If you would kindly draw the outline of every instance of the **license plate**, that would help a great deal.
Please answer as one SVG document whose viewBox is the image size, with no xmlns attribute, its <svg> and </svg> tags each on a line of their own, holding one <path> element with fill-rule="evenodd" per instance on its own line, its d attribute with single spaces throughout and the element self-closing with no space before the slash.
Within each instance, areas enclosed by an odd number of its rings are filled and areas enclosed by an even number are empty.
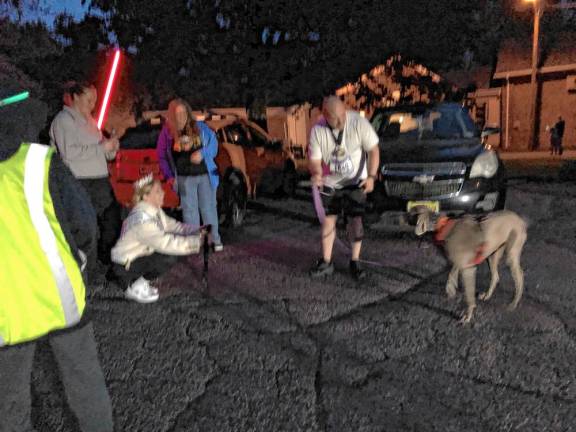
<svg viewBox="0 0 576 432">
<path fill-rule="evenodd" d="M 440 209 L 439 201 L 408 201 L 407 206 L 407 211 L 409 212 L 412 208 L 416 207 L 421 206 L 428 208 L 431 212 L 437 213 L 441 210 Z"/>
</svg>

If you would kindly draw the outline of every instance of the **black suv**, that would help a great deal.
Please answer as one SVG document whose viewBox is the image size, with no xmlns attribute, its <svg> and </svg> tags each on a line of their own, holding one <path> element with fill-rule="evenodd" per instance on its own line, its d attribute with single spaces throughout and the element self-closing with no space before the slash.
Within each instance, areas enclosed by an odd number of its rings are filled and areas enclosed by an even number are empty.
<svg viewBox="0 0 576 432">
<path fill-rule="evenodd" d="M 385 212 L 394 219 L 407 220 L 407 216 L 415 206 L 424 205 L 434 211 L 448 214 L 483 213 L 504 208 L 506 193 L 506 177 L 503 164 L 495 151 L 485 144 L 483 138 L 488 132 L 480 133 L 465 108 L 455 103 L 444 103 L 434 106 L 419 106 L 393 107 L 377 110 L 370 121 L 380 137 L 380 178 L 372 195 L 372 203 L 376 211 Z"/>
</svg>

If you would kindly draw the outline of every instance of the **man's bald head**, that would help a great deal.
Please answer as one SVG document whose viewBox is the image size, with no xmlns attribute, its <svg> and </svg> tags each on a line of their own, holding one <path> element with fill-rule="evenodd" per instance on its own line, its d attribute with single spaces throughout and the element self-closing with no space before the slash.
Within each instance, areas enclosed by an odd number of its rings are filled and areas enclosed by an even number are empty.
<svg viewBox="0 0 576 432">
<path fill-rule="evenodd" d="M 346 107 L 342 101 L 336 96 L 329 96 L 324 99 L 323 103 L 322 112 L 328 124 L 331 128 L 339 130 L 343 130 L 345 124 L 346 118 Z"/>
</svg>

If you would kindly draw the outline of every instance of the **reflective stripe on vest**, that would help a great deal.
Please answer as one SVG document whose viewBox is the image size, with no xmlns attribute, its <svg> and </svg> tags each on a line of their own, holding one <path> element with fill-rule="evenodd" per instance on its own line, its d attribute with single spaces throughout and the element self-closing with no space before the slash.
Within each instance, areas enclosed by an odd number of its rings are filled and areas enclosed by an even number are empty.
<svg viewBox="0 0 576 432">
<path fill-rule="evenodd" d="M 80 320 L 85 306 L 85 289 L 79 267 L 73 256 L 56 216 L 48 185 L 50 163 L 54 151 L 47 146 L 36 144 L 23 144 L 20 149 L 12 158 L 0 163 L 0 184 L 2 188 L 0 199 L 0 249 L 6 269 L 0 273 L 0 346 L 15 344 L 35 339 L 54 330 L 72 326 Z"/>
<path fill-rule="evenodd" d="M 45 162 L 49 147 L 38 145 L 32 145 L 27 154 L 25 165 L 25 175 L 24 188 L 31 219 L 39 238 L 42 249 L 46 255 L 59 292 L 66 324 L 74 323 L 79 321 L 80 315 L 75 301 L 73 288 L 58 250 L 54 233 L 51 228 L 44 210 L 44 190 Z"/>
</svg>

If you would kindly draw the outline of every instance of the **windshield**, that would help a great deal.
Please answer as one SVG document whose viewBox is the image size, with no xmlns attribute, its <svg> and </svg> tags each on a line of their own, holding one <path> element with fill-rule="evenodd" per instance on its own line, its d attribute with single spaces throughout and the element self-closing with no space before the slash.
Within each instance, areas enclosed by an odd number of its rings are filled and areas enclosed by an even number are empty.
<svg viewBox="0 0 576 432">
<path fill-rule="evenodd" d="M 120 138 L 120 149 L 149 149 L 156 148 L 158 137 L 162 128 L 162 124 L 156 125 L 151 125 L 148 121 L 133 128 L 127 129 L 126 133 Z"/>
<path fill-rule="evenodd" d="M 446 140 L 479 137 L 478 132 L 466 109 L 456 104 L 445 104 L 437 107 L 418 110 L 414 109 L 383 112 L 376 114 L 372 120 L 372 124 L 380 137 L 383 141 L 398 140 Z"/>
</svg>

